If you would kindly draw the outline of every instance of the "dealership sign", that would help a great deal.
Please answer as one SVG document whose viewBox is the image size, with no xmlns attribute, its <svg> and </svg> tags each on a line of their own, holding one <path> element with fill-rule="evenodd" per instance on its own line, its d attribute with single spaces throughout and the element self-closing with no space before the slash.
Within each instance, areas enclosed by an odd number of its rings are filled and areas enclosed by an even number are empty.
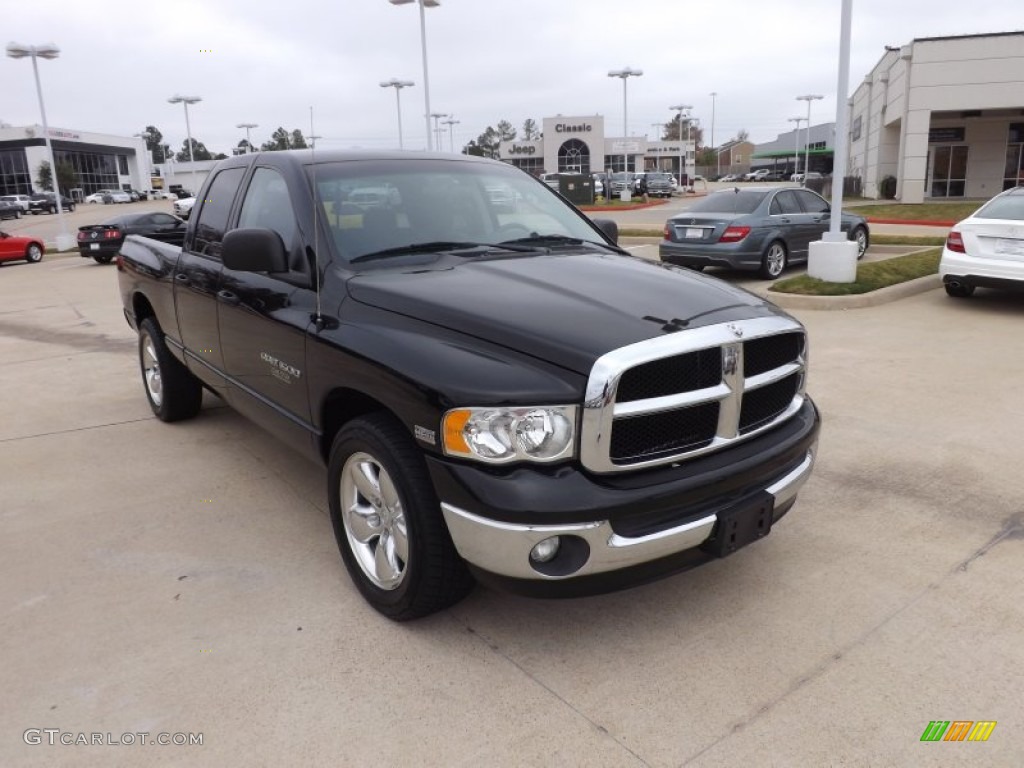
<svg viewBox="0 0 1024 768">
<path fill-rule="evenodd" d="M 560 123 L 555 125 L 554 129 L 556 133 L 571 133 L 592 132 L 592 125 L 583 123 L 576 125 L 569 125 Z"/>
<path fill-rule="evenodd" d="M 508 148 L 507 153 L 510 155 L 532 155 L 536 153 L 536 146 L 532 145 L 516 145 L 514 144 Z"/>
</svg>

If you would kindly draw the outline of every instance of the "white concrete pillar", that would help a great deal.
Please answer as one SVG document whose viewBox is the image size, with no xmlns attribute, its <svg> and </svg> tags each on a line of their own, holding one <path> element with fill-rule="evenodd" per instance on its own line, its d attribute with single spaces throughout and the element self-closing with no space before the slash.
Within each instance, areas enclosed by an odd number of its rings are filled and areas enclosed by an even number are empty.
<svg viewBox="0 0 1024 768">
<path fill-rule="evenodd" d="M 857 243 L 848 239 L 846 233 L 825 232 L 821 241 L 811 242 L 809 246 L 808 276 L 826 281 L 840 283 L 850 283 L 856 281 L 858 249 Z"/>
</svg>

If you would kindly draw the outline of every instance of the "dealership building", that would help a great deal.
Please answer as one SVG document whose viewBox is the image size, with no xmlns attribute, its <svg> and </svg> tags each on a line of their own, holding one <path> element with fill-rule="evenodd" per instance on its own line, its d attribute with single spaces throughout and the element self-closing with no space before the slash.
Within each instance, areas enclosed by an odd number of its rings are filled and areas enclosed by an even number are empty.
<svg viewBox="0 0 1024 768">
<path fill-rule="evenodd" d="M 69 189 L 61 190 L 66 195 L 77 200 L 100 189 L 125 189 L 147 190 L 152 188 L 150 154 L 143 139 L 123 137 L 50 127 L 49 136 L 57 165 L 67 162 L 75 171 L 75 184 Z M 31 194 L 37 187 L 36 181 L 41 164 L 49 158 L 43 129 L 41 125 L 15 126 L 2 125 L 0 129 L 0 194 Z"/>
<path fill-rule="evenodd" d="M 643 137 L 609 137 L 605 135 L 605 119 L 601 115 L 566 117 L 561 115 L 542 119 L 542 139 L 504 141 L 499 144 L 499 158 L 533 174 L 562 172 L 586 174 L 603 171 L 609 172 L 642 170 L 665 171 L 678 174 L 681 166 L 691 178 L 694 173 L 695 150 L 693 141 L 653 141 Z"/>
<path fill-rule="evenodd" d="M 1002 33 L 915 39 L 903 46 L 887 47 L 883 56 L 855 91 L 850 101 L 850 141 L 848 175 L 862 177 L 865 196 L 879 197 L 882 180 L 890 175 L 896 179 L 896 197 L 904 202 L 917 203 L 927 199 L 986 198 L 1024 181 L 1024 32 Z"/>
</svg>

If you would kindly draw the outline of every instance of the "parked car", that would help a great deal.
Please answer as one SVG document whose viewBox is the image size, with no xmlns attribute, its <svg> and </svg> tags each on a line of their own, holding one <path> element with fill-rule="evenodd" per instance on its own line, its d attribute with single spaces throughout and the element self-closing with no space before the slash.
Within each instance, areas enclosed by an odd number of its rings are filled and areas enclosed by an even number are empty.
<svg viewBox="0 0 1024 768">
<path fill-rule="evenodd" d="M 774 170 L 769 172 L 764 177 L 757 180 L 769 182 L 777 182 L 786 180 L 786 175 L 784 171 L 778 170 Z"/>
<path fill-rule="evenodd" d="M 559 190 L 559 181 L 560 173 L 542 173 L 539 179 L 548 186 L 557 191 Z"/>
<path fill-rule="evenodd" d="M 0 200 L 15 203 L 21 208 L 23 214 L 30 212 L 30 206 L 31 196 L 24 194 L 14 194 L 8 195 L 0 196 Z"/>
<path fill-rule="evenodd" d="M 743 179 L 745 181 L 762 181 L 768 174 L 770 169 L 757 169 L 744 174 Z"/>
<path fill-rule="evenodd" d="M 310 153 L 276 152 L 227 158 L 211 169 L 182 248 L 130 235 L 119 253 L 117 276 L 125 319 L 137 334 L 141 390 L 156 418 L 170 423 L 200 416 L 206 387 L 282 441 L 326 466 L 324 489 L 340 555 L 357 589 L 378 612 L 394 620 L 410 620 L 447 608 L 467 595 L 474 580 L 539 597 L 575 596 L 624 588 L 732 554 L 766 536 L 790 511 L 814 464 L 820 418 L 806 391 L 806 332 L 798 322 L 760 296 L 688 271 L 635 258 L 617 246 L 614 221 L 592 221 L 523 172 L 497 161 L 465 156 L 325 151 Z M 383 206 L 365 209 L 346 203 L 342 190 L 384 184 L 397 191 Z M 520 211 L 496 217 L 489 207 L 487 189 L 506 185 L 525 199 Z M 175 463 L 174 453 L 150 445 L 156 460 Z M 183 464 L 173 483 L 194 484 Z M 319 234 L 305 224 L 325 210 Z M 784 568 L 780 551 L 760 553 Z"/>
<path fill-rule="evenodd" d="M 29 263 L 37 263 L 42 259 L 44 252 L 44 245 L 42 241 L 34 237 L 15 236 L 0 230 L 0 262 L 23 260 Z"/>
<path fill-rule="evenodd" d="M 610 179 L 611 188 L 610 192 L 611 198 L 618 198 L 623 191 L 628 191 L 632 194 L 635 188 L 635 174 L 628 172 L 616 172 L 611 174 Z"/>
<path fill-rule="evenodd" d="M 22 215 L 22 207 L 16 202 L 5 200 L 0 200 L 0 219 L 20 219 Z"/>
<path fill-rule="evenodd" d="M 173 213 L 184 220 L 188 220 L 197 198 L 192 197 L 188 198 L 175 200 L 172 206 Z"/>
<path fill-rule="evenodd" d="M 977 287 L 1024 290 L 1024 186 L 1017 186 L 997 195 L 968 217 L 955 225 L 948 234 L 940 262 L 939 270 L 947 295 L 961 299 L 971 296 Z"/>
<path fill-rule="evenodd" d="M 795 172 L 790 175 L 789 180 L 793 182 L 801 182 L 804 177 L 804 172 Z"/>
<path fill-rule="evenodd" d="M 169 191 L 165 190 L 151 190 L 149 195 L 152 199 L 161 200 L 174 200 L 178 199 L 178 196 Z"/>
<path fill-rule="evenodd" d="M 57 210 L 57 198 L 54 192 L 45 192 L 30 194 L 30 212 L 34 215 L 45 213 L 56 214 Z M 62 209 L 70 212 L 75 210 L 76 206 L 72 200 L 62 195 L 60 197 Z"/>
<path fill-rule="evenodd" d="M 103 203 L 101 204 L 122 203 L 130 203 L 132 200 L 129 194 L 121 190 L 103 189 L 89 195 L 85 198 L 85 202 L 90 204 Z"/>
<path fill-rule="evenodd" d="M 135 234 L 176 245 L 183 244 L 186 224 L 181 218 L 160 212 L 145 212 L 120 215 L 101 224 L 80 226 L 78 230 L 77 239 L 80 256 L 94 259 L 97 263 L 104 264 L 109 263 L 119 251 L 124 240 L 128 235 Z"/>
<path fill-rule="evenodd" d="M 817 240 L 830 228 L 830 204 L 815 192 L 800 188 L 737 188 L 718 190 L 697 202 L 684 212 L 667 220 L 659 253 L 662 261 L 696 269 L 711 265 L 758 271 L 763 278 L 772 279 L 779 277 L 788 264 L 806 262 L 810 242 Z M 840 229 L 858 244 L 858 258 L 862 258 L 869 244 L 869 229 L 864 217 L 843 211 Z"/>
<path fill-rule="evenodd" d="M 727 173 L 720 177 L 717 181 L 726 182 L 732 182 L 741 180 L 741 175 L 732 173 Z"/>
<path fill-rule="evenodd" d="M 651 197 L 671 197 L 674 189 L 672 182 L 672 174 L 665 172 L 647 172 L 646 175 L 648 195 Z"/>
</svg>

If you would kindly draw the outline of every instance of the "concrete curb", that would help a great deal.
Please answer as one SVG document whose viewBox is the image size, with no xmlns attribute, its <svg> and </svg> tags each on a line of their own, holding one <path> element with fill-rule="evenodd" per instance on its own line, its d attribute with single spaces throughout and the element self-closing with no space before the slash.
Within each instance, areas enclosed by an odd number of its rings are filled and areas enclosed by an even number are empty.
<svg viewBox="0 0 1024 768">
<path fill-rule="evenodd" d="M 863 294 L 840 296 L 812 296 L 765 291 L 761 294 L 780 307 L 787 309 L 835 310 L 867 308 L 884 304 L 941 287 L 943 281 L 937 273 Z"/>
<path fill-rule="evenodd" d="M 946 228 L 950 228 L 956 224 L 956 221 L 913 220 L 907 219 L 894 219 L 867 217 L 868 224 L 890 224 L 912 226 L 929 226 Z"/>
</svg>

